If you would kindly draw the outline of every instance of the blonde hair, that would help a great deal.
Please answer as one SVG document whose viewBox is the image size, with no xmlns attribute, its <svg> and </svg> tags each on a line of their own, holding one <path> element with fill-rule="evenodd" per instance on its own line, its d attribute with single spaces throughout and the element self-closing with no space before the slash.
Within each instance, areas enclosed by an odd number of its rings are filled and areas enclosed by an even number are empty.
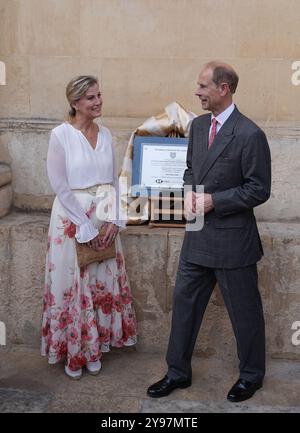
<svg viewBox="0 0 300 433">
<path fill-rule="evenodd" d="M 70 105 L 69 115 L 71 118 L 76 116 L 76 111 L 72 104 L 80 99 L 93 84 L 99 84 L 97 77 L 90 75 L 82 75 L 74 78 L 69 82 L 66 88 L 66 96 L 68 101 Z"/>
</svg>

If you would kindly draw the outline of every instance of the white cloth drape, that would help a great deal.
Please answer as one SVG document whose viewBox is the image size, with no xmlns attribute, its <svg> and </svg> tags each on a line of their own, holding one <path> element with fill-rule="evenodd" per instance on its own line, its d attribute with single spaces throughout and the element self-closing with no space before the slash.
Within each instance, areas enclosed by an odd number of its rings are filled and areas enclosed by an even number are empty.
<svg viewBox="0 0 300 433">
<path fill-rule="evenodd" d="M 179 136 L 188 137 L 190 127 L 192 120 L 197 116 L 192 112 L 186 111 L 181 105 L 176 102 L 174 102 L 165 107 L 164 112 L 158 115 L 149 118 L 132 133 L 127 146 L 120 176 L 124 180 L 128 187 L 123 189 L 126 193 L 121 192 L 121 199 L 122 213 L 127 216 L 129 224 L 139 224 L 145 222 L 148 218 L 148 203 L 143 207 L 142 201 L 140 203 L 140 211 L 138 217 L 131 212 L 130 208 L 133 201 L 139 201 L 139 199 L 133 199 L 130 194 L 131 190 L 133 153 L 133 144 L 135 136 Z M 137 205 L 132 207 L 136 209 Z"/>
</svg>

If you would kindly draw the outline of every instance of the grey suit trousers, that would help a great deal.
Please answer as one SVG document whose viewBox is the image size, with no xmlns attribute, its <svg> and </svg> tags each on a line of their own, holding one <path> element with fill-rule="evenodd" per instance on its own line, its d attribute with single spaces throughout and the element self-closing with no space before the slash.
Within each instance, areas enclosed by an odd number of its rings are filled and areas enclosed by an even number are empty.
<svg viewBox="0 0 300 433">
<path fill-rule="evenodd" d="M 217 269 L 205 267 L 185 261 L 181 255 L 174 292 L 172 324 L 166 360 L 168 365 L 168 377 L 175 379 L 187 379 L 192 377 L 191 359 L 197 337 L 208 302 L 217 281 L 218 282 L 233 328 L 237 344 L 237 351 L 240 363 L 239 365 L 240 377 L 251 382 L 257 382 L 262 381 L 265 373 L 265 328 L 262 304 L 257 282 L 257 269 L 256 264 L 242 268 L 230 269 Z"/>
</svg>

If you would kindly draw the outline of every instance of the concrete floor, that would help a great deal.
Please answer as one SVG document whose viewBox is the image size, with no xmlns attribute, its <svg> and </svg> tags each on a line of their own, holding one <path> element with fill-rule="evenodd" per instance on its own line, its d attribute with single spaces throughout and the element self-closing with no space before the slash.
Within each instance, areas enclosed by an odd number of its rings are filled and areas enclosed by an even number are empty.
<svg viewBox="0 0 300 433">
<path fill-rule="evenodd" d="M 232 412 L 300 412 L 300 361 L 268 360 L 268 370 L 263 389 L 258 391 L 251 399 L 239 404 L 230 403 L 226 399 L 227 392 L 236 379 L 237 371 L 231 362 L 226 363 L 217 359 L 193 357 L 193 384 L 189 389 L 175 391 L 167 397 L 159 399 L 147 398 L 146 390 L 149 385 L 163 376 L 166 370 L 163 355 L 151 355 L 133 350 L 115 350 L 103 356 L 103 367 L 101 372 L 96 378 L 85 373 L 80 381 L 72 381 L 64 373 L 62 364 L 48 365 L 46 359 L 40 356 L 38 350 L 22 346 L 16 346 L 10 350 L 0 348 L 0 412 L 73 412 L 121 413 L 175 413 Z"/>
</svg>

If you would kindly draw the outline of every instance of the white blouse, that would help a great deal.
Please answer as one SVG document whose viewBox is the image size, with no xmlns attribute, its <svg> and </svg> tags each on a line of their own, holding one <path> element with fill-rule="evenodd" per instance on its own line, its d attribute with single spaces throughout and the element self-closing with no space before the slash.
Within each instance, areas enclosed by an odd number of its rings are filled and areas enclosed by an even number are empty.
<svg viewBox="0 0 300 433">
<path fill-rule="evenodd" d="M 110 131 L 105 127 L 101 126 L 99 130 L 97 143 L 95 149 L 91 145 L 82 132 L 68 123 L 63 123 L 52 130 L 50 138 L 47 159 L 47 170 L 50 183 L 58 198 L 65 209 L 70 219 L 76 226 L 76 239 L 81 243 L 87 242 L 97 236 L 98 230 L 95 228 L 76 198 L 72 190 L 75 189 L 83 189 L 100 184 L 112 184 L 116 191 L 118 199 L 118 178 L 114 151 L 112 143 L 112 137 Z M 118 225 L 125 226 L 119 220 L 114 222 Z"/>
</svg>

